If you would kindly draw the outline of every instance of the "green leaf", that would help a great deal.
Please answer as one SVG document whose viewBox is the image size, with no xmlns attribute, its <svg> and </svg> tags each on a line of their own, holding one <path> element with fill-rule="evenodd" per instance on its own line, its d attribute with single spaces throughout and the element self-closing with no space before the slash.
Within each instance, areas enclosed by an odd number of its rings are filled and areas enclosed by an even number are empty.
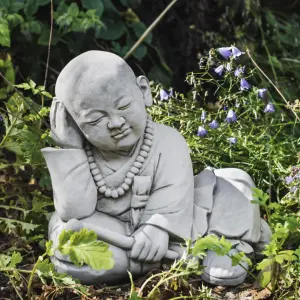
<svg viewBox="0 0 300 300">
<path fill-rule="evenodd" d="M 269 267 L 273 264 L 273 260 L 271 259 L 265 258 L 267 259 L 263 259 L 256 267 L 257 270 L 263 270 L 267 268 L 268 267 Z"/>
<path fill-rule="evenodd" d="M 10 39 L 10 31 L 8 26 L 8 22 L 4 19 L 2 18 L 0 22 L 0 45 L 7 47 L 10 47 L 11 40 Z"/>
<path fill-rule="evenodd" d="M 280 251 L 274 258 L 277 263 L 281 264 L 285 261 L 293 261 L 297 259 L 298 258 L 294 255 L 294 251 L 292 250 L 283 250 L 285 251 Z"/>
<path fill-rule="evenodd" d="M 18 252 L 13 252 L 9 266 L 9 267 L 14 268 L 15 268 L 17 264 L 21 262 L 23 258 L 22 257 L 20 253 Z"/>
<path fill-rule="evenodd" d="M 139 38 L 147 30 L 147 26 L 142 22 L 134 22 L 130 24 L 129 23 L 129 27 L 133 29 L 134 32 L 136 37 Z M 152 34 L 150 33 L 144 40 L 143 42 L 150 44 L 152 41 Z"/>
<path fill-rule="evenodd" d="M 70 232 L 70 230 L 63 232 L 63 237 L 59 236 L 59 243 L 58 250 L 60 250 L 62 254 L 69 255 L 72 262 L 77 266 L 81 266 L 85 263 L 95 270 L 106 269 L 110 269 L 114 266 L 114 262 L 112 258 L 112 252 L 108 248 L 108 244 L 97 240 L 97 236 L 95 232 L 88 230 L 84 228 L 78 232 Z"/>
<path fill-rule="evenodd" d="M 97 39 L 101 39 L 111 41 L 119 39 L 125 32 L 126 30 L 125 24 L 120 20 L 108 19 L 104 19 L 102 20 L 105 25 L 105 27 L 99 28 L 96 29 L 95 36 Z"/>
<path fill-rule="evenodd" d="M 11 261 L 11 257 L 7 255 L 1 254 L 0 255 L 0 268 L 3 268 L 7 267 L 7 266 L 10 262 Z"/>
<path fill-rule="evenodd" d="M 87 9 L 95 9 L 97 14 L 100 19 L 102 15 L 104 10 L 104 5 L 102 1 L 100 0 L 82 0 L 82 6 Z"/>
<path fill-rule="evenodd" d="M 79 9 L 77 4 L 76 3 L 72 3 L 68 8 L 68 14 L 73 17 L 77 17 L 79 13 Z"/>
<path fill-rule="evenodd" d="M 244 262 L 246 262 L 250 267 L 252 264 L 251 258 L 250 260 L 247 256 L 246 256 L 244 252 L 238 252 L 235 254 L 230 256 L 232 260 L 232 266 L 236 266 L 241 263 Z"/>
<path fill-rule="evenodd" d="M 266 271 L 262 273 L 260 279 L 260 283 L 261 287 L 265 287 L 270 283 L 271 279 L 271 271 Z"/>
<path fill-rule="evenodd" d="M 29 17 L 30 17 L 37 12 L 39 6 L 38 4 L 38 0 L 27 0 L 25 4 L 24 11 L 25 15 Z"/>
<path fill-rule="evenodd" d="M 16 13 L 22 9 L 24 8 L 24 3 L 13 1 L 15 2 L 11 3 L 9 10 L 10 13 Z"/>
</svg>

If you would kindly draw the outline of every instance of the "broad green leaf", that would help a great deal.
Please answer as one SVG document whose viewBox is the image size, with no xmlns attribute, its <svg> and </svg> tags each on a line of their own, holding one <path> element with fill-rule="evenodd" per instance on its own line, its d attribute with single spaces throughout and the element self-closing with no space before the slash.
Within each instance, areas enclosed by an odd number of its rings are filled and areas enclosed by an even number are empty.
<svg viewBox="0 0 300 300">
<path fill-rule="evenodd" d="M 68 242 L 70 239 L 73 233 L 71 230 L 64 230 L 60 233 L 59 238 L 59 247 L 61 247 L 68 243 Z"/>
<path fill-rule="evenodd" d="M 73 17 L 77 17 L 79 13 L 79 9 L 77 4 L 76 3 L 72 3 L 68 8 L 68 14 Z"/>
<path fill-rule="evenodd" d="M 11 261 L 11 257 L 7 255 L 3 254 L 0 254 L 0 268 L 4 268 L 7 267 L 7 266 L 10 262 Z"/>
<path fill-rule="evenodd" d="M 23 258 L 22 257 L 20 253 L 18 252 L 13 252 L 9 266 L 9 267 L 14 268 L 15 268 L 17 264 L 21 262 Z"/>
<path fill-rule="evenodd" d="M 10 0 L 0 0 L 0 7 L 4 9 L 8 10 L 10 5 Z"/>
<path fill-rule="evenodd" d="M 130 24 L 129 23 L 129 27 L 133 29 L 134 32 L 137 39 L 147 30 L 147 26 L 142 22 L 134 22 Z M 149 45 L 152 41 L 152 34 L 150 33 L 144 40 L 145 43 L 149 43 Z"/>
<path fill-rule="evenodd" d="M 8 22 L 4 19 L 2 18 L 0 21 L 0 45 L 7 47 L 10 47 L 11 40 L 10 39 L 10 31 L 8 26 Z"/>
<path fill-rule="evenodd" d="M 265 259 L 261 261 L 256 267 L 257 270 L 263 270 L 272 265 L 273 264 L 273 260 L 271 259 Z"/>
<path fill-rule="evenodd" d="M 107 19 L 107 18 L 102 20 L 105 26 L 101 28 L 97 28 L 95 33 L 95 37 L 98 39 L 102 39 L 110 41 L 116 40 L 118 39 L 125 33 L 126 29 L 125 25 L 121 20 Z"/>
<path fill-rule="evenodd" d="M 104 10 L 104 5 L 102 1 L 100 0 L 82 0 L 82 6 L 87 9 L 95 9 L 99 18 L 101 18 L 102 15 Z"/>
<path fill-rule="evenodd" d="M 260 283 L 261 287 L 265 287 L 270 283 L 271 279 L 271 271 L 264 271 L 266 272 L 262 272 L 260 280 Z"/>
<path fill-rule="evenodd" d="M 97 236 L 95 232 L 88 230 L 84 228 L 78 232 L 74 232 L 71 236 L 69 231 L 64 232 L 63 237 L 59 237 L 59 243 L 58 250 L 60 250 L 62 254 L 69 255 L 72 262 L 77 266 L 81 266 L 85 263 L 95 270 L 106 269 L 110 269 L 114 266 L 114 262 L 112 258 L 112 252 L 108 248 L 108 244 L 97 240 Z"/>
<path fill-rule="evenodd" d="M 15 1 L 11 3 L 9 10 L 10 13 L 16 13 L 20 10 L 24 8 L 24 3 Z"/>
<path fill-rule="evenodd" d="M 238 252 L 235 254 L 230 256 L 232 260 L 232 266 L 235 266 L 243 262 L 245 262 L 250 266 L 252 266 L 252 262 L 251 259 L 250 259 L 246 256 L 244 252 Z"/>
<path fill-rule="evenodd" d="M 38 1 L 39 0 L 27 0 L 25 4 L 24 11 L 26 16 L 30 17 L 37 12 L 39 6 Z"/>
<path fill-rule="evenodd" d="M 283 250 L 285 251 L 280 251 L 274 258 L 277 263 L 281 264 L 285 261 L 293 261 L 297 259 L 298 258 L 294 255 L 294 251 L 292 250 Z"/>
</svg>

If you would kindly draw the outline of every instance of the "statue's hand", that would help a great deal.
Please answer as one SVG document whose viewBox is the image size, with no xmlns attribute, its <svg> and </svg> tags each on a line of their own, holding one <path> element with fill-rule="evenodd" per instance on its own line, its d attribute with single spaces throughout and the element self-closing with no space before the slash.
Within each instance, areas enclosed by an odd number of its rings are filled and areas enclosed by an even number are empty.
<svg viewBox="0 0 300 300">
<path fill-rule="evenodd" d="M 83 149 L 83 136 L 80 130 L 75 122 L 66 109 L 62 102 L 54 98 L 51 106 L 50 115 L 51 132 L 51 136 L 57 144 L 63 148 Z"/>
<path fill-rule="evenodd" d="M 152 262 L 159 262 L 165 255 L 168 249 L 169 240 L 169 236 L 167 232 L 161 229 L 151 225 L 146 225 L 140 229 L 134 234 L 135 242 L 132 247 L 131 256 L 132 259 L 136 259 L 141 261 Z"/>
</svg>

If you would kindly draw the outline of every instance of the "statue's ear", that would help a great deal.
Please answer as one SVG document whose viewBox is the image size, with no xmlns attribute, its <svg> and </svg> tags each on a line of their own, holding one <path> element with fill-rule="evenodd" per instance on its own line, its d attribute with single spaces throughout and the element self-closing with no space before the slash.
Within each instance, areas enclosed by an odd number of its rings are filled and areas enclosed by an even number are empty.
<svg viewBox="0 0 300 300">
<path fill-rule="evenodd" d="M 143 94 L 143 96 L 144 102 L 146 107 L 148 107 L 152 106 L 153 101 L 150 87 L 148 79 L 144 76 L 143 75 L 138 77 L 137 78 L 137 84 L 141 90 Z"/>
</svg>

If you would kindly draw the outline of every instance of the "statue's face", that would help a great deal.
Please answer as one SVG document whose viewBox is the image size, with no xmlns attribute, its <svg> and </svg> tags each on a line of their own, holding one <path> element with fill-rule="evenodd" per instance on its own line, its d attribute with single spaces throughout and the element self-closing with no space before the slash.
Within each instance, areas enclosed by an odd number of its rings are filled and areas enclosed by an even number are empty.
<svg viewBox="0 0 300 300">
<path fill-rule="evenodd" d="M 99 149 L 106 150 L 124 150 L 128 151 L 136 144 L 138 140 L 143 134 L 145 129 L 147 117 L 143 95 L 138 85 L 134 82 L 124 79 L 106 83 L 101 85 L 97 79 L 80 87 L 79 92 L 75 95 L 76 99 L 72 115 L 75 121 L 88 141 Z"/>
</svg>

